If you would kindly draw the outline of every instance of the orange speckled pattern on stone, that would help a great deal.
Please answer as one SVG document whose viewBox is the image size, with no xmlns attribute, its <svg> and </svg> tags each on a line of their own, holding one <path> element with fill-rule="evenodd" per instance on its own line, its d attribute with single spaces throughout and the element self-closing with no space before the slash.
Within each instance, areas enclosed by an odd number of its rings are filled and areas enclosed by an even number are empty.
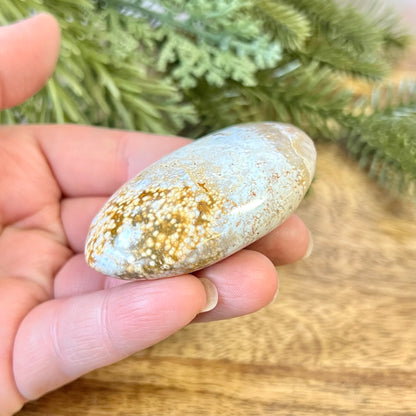
<svg viewBox="0 0 416 416">
<path fill-rule="evenodd" d="M 260 238 L 284 221 L 298 206 L 310 184 L 315 170 L 316 153 L 312 140 L 296 127 L 285 124 L 266 122 L 233 126 L 208 135 L 158 161 L 121 187 L 110 199 L 94 219 L 87 239 L 85 254 L 88 264 L 100 272 L 125 279 L 150 279 L 189 273 L 208 266 L 230 255 Z"/>
</svg>

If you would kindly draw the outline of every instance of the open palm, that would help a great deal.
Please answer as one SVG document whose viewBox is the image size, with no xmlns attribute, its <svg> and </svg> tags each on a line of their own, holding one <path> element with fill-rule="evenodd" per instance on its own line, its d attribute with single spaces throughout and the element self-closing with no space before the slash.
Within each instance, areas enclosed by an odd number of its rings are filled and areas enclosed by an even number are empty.
<svg viewBox="0 0 416 416">
<path fill-rule="evenodd" d="M 272 300 L 277 288 L 276 272 L 273 264 L 292 262 L 304 256 L 308 246 L 308 231 L 300 219 L 294 216 L 262 240 L 219 263 L 194 274 L 159 280 L 126 282 L 104 276 L 90 269 L 84 262 L 83 246 L 90 221 L 109 196 L 125 181 L 162 156 L 187 143 L 187 139 L 157 136 L 80 126 L 44 126 L 0 127 L 0 416 L 16 412 L 26 400 L 34 399 L 96 368 L 110 364 L 165 338 L 190 322 L 228 318 L 252 312 L 266 305 Z M 27 21 L 0 29 L 0 43 L 5 46 L 0 55 L 0 108 L 10 107 L 23 101 L 43 85 L 53 70 L 59 47 L 59 30 L 52 16 L 40 15 Z M 200 277 L 205 277 L 216 286 L 219 296 L 215 308 L 200 315 L 208 299 Z"/>
</svg>

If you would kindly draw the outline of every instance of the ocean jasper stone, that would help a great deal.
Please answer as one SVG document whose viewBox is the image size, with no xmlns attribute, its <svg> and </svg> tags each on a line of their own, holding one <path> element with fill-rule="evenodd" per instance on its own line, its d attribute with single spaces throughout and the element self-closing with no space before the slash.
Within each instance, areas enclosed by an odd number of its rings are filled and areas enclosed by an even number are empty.
<svg viewBox="0 0 416 416">
<path fill-rule="evenodd" d="M 226 257 L 252 243 L 278 226 L 297 208 L 310 184 L 315 170 L 316 153 L 312 140 L 297 128 L 290 125 L 271 122 L 263 122 L 232 126 L 208 135 L 168 155 L 143 171 L 120 188 L 107 202 L 92 222 L 87 239 L 85 253 L 88 264 L 96 270 L 108 275 L 126 279 L 152 279 L 188 273 L 204 268 Z"/>
</svg>

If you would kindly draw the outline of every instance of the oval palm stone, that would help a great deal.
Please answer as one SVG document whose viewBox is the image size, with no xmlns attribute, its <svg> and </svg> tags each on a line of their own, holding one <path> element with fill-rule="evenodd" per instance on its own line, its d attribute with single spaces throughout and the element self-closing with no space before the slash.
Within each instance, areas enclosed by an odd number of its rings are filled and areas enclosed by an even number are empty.
<svg viewBox="0 0 416 416">
<path fill-rule="evenodd" d="M 93 220 L 87 239 L 85 253 L 87 263 L 96 270 L 108 275 L 126 279 L 151 279 L 178 275 L 195 271 L 219 261 L 262 237 L 280 224 L 296 209 L 310 185 L 315 169 L 316 153 L 312 140 L 297 128 L 290 125 L 273 122 L 260 122 L 233 126 L 210 134 L 168 155 L 143 171 L 125 184 L 112 196 Z"/>
</svg>

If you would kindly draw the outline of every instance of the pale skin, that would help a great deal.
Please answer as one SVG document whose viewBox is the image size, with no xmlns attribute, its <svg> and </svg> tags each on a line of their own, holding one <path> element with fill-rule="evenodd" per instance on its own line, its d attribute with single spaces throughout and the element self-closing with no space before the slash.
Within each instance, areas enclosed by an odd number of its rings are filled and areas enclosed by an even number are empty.
<svg viewBox="0 0 416 416">
<path fill-rule="evenodd" d="M 158 280 L 126 282 L 104 276 L 90 269 L 84 262 L 83 248 L 89 223 L 107 198 L 124 182 L 164 155 L 188 143 L 186 139 L 71 125 L 0 126 L 0 415 L 12 414 L 21 408 L 26 401 L 35 399 L 97 368 L 111 364 L 154 344 L 194 321 L 208 321 L 231 318 L 253 312 L 267 305 L 274 299 L 278 285 L 275 265 L 291 263 L 304 257 L 310 243 L 309 231 L 299 217 L 293 215 L 281 226 L 251 246 L 208 268 L 193 274 Z M 43 14 L 0 30 L 0 109 L 9 108 L 24 101 L 41 88 L 52 73 L 59 53 L 60 33 L 56 22 L 50 15 Z M 208 278 L 218 290 L 218 303 L 212 310 L 200 314 L 207 302 L 207 295 L 199 277 Z"/>
</svg>

